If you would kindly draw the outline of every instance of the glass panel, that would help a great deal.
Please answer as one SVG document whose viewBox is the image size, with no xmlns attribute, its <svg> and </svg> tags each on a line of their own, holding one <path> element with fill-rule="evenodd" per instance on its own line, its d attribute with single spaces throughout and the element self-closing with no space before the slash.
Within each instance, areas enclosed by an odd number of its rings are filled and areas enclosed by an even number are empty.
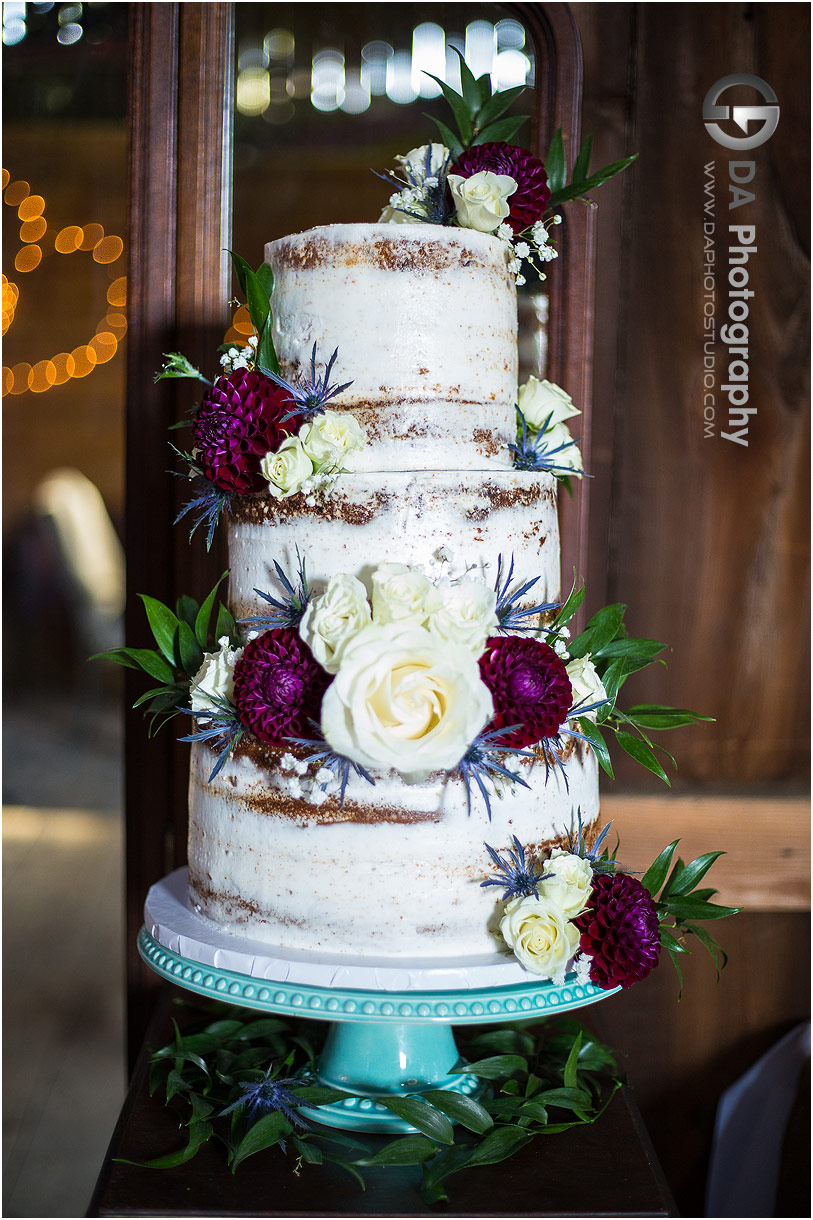
<svg viewBox="0 0 813 1220">
<path fill-rule="evenodd" d="M 236 87 L 233 237 L 235 249 L 256 264 L 267 241 L 317 225 L 378 219 L 394 188 L 380 176 L 395 166 L 394 157 L 440 137 L 429 115 L 451 124 L 449 109 L 432 75 L 460 89 L 459 51 L 476 76 L 489 72 L 495 89 L 523 84 L 533 89 L 536 56 L 525 29 L 507 7 L 497 5 L 423 4 L 240 4 L 236 6 Z M 526 285 L 520 295 L 520 380 L 544 367 L 547 299 L 538 283 Z M 508 113 L 530 113 L 530 97 L 527 91 Z M 248 319 L 242 314 L 230 339 L 239 339 Z M 527 123 L 515 141 L 527 145 L 531 135 Z"/>
</svg>

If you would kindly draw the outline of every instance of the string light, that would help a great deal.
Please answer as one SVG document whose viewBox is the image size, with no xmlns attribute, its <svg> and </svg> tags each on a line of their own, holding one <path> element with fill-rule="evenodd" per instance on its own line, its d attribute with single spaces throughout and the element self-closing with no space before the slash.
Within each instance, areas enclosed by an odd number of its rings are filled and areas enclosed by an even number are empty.
<svg viewBox="0 0 813 1220">
<path fill-rule="evenodd" d="M 68 225 L 57 231 L 49 230 L 45 217 L 45 198 L 32 193 L 28 181 L 12 180 L 8 170 L 2 168 L 2 190 L 5 203 L 17 211 L 21 246 L 13 260 L 17 273 L 28 274 L 38 267 L 43 257 L 42 238 L 53 238 L 53 252 L 65 256 L 80 252 L 89 253 L 95 263 L 111 268 L 122 256 L 125 244 L 118 235 L 106 235 L 102 225 L 92 221 L 84 226 Z M 127 329 L 125 310 L 127 297 L 125 275 L 112 279 L 107 291 L 107 310 L 89 343 L 79 345 L 70 352 L 61 352 L 32 365 L 27 362 L 2 367 L 2 396 L 45 392 L 54 386 L 88 376 L 97 367 L 112 360 Z M 2 334 L 6 334 L 13 322 L 20 300 L 20 286 L 2 275 Z"/>
</svg>

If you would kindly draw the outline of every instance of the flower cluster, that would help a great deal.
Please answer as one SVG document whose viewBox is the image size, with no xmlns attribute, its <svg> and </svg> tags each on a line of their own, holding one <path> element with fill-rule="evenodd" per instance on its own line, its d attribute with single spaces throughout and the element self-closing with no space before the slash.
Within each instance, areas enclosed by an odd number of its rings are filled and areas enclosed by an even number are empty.
<svg viewBox="0 0 813 1220">
<path fill-rule="evenodd" d="M 539 471 L 547 470 L 560 478 L 581 477 L 583 473 L 582 457 L 577 443 L 570 434 L 567 421 L 581 414 L 569 395 L 559 386 L 549 381 L 530 376 L 525 384 L 519 387 L 517 403 L 518 428 L 516 442 L 511 447 L 514 457 L 514 465 L 520 469 Z"/>
<path fill-rule="evenodd" d="M 340 473 L 346 473 L 355 468 L 355 457 L 366 444 L 367 434 L 351 413 L 326 410 L 301 425 L 297 435 L 288 435 L 276 451 L 267 453 L 260 464 L 260 471 L 267 484 L 267 491 L 272 497 L 282 499 L 313 489 L 327 478 Z"/>
<path fill-rule="evenodd" d="M 503 913 L 498 927 L 501 939 L 527 971 L 561 985 L 568 970 L 604 989 L 625 988 L 647 976 L 658 963 L 660 952 L 659 913 L 651 893 L 641 881 L 582 850 L 572 851 L 555 848 L 545 857 L 533 856 L 529 865 L 517 838 L 504 857 L 485 844 L 497 871 L 481 885 L 503 887 Z"/>
</svg>

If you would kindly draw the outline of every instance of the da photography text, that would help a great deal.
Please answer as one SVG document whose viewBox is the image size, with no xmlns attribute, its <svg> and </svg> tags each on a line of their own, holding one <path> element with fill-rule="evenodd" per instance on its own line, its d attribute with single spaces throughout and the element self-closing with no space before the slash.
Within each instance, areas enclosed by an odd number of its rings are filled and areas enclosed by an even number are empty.
<svg viewBox="0 0 813 1220">
<path fill-rule="evenodd" d="M 750 287 L 752 260 L 758 256 L 758 238 L 753 206 L 757 196 L 757 160 L 746 156 L 773 136 L 779 117 L 779 104 L 773 89 L 762 79 L 749 74 L 732 74 L 717 81 L 705 96 L 702 113 L 707 134 L 730 154 L 727 160 L 710 160 L 703 166 L 703 438 L 719 437 L 747 448 L 752 418 L 757 412 L 757 404 L 752 400 L 750 378 L 750 316 L 755 291 Z M 763 100 L 760 104 L 737 102 L 738 98 L 753 96 L 754 89 Z"/>
</svg>

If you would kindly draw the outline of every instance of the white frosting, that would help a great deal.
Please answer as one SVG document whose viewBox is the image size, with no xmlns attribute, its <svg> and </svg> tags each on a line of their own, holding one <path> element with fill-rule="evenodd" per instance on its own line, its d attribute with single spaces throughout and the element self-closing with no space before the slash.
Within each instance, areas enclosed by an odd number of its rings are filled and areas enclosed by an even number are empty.
<svg viewBox="0 0 813 1220">
<path fill-rule="evenodd" d="M 267 244 L 266 257 L 274 272 L 273 337 L 284 376 L 308 373 L 314 341 L 321 370 L 335 348 L 339 351 L 331 379 L 340 385 L 352 378 L 352 385 L 330 403 L 333 408 L 354 411 L 370 436 L 370 443 L 358 457 L 358 469 L 375 470 L 447 468 L 449 456 L 438 442 L 454 442 L 456 469 L 510 468 L 507 446 L 514 430 L 517 383 L 517 318 L 515 285 L 508 269 L 505 242 L 474 231 L 420 224 L 407 226 L 348 224 L 321 227 Z"/>
</svg>

